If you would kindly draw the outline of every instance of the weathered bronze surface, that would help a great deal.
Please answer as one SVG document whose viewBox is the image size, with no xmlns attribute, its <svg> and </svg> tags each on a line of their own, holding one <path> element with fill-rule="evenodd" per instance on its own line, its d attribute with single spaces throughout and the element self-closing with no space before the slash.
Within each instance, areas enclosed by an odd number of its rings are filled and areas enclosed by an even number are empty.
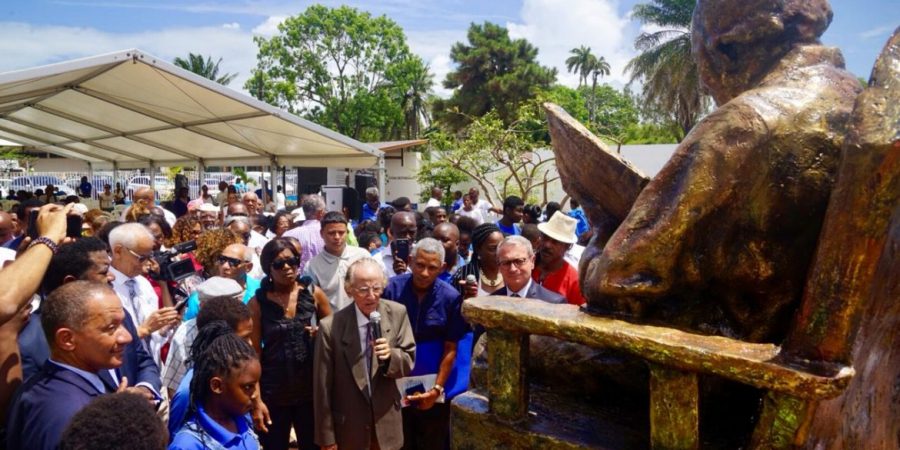
<svg viewBox="0 0 900 450">
<path fill-rule="evenodd" d="M 560 180 L 566 192 L 579 202 L 588 216 L 594 232 L 595 245 L 594 250 L 602 247 L 628 214 L 638 195 L 650 179 L 620 156 L 612 151 L 583 125 L 569 115 L 565 110 L 551 103 L 545 103 L 543 107 L 547 110 L 548 124 L 554 146 L 566 148 L 572 157 L 556 158 L 556 165 L 560 175 Z M 586 166 L 591 168 L 590 176 L 582 176 Z"/>
<path fill-rule="evenodd" d="M 640 357 L 650 362 L 682 370 L 715 374 L 750 386 L 787 393 L 805 399 L 819 399 L 832 398 L 840 394 L 853 376 L 853 368 L 837 365 L 817 366 L 814 373 L 801 367 L 781 363 L 779 356 L 780 347 L 770 344 L 747 343 L 723 337 L 691 333 L 665 327 L 637 324 L 610 318 L 585 314 L 573 305 L 554 305 L 539 300 L 492 296 L 468 299 L 462 306 L 463 316 L 471 323 L 481 324 L 487 328 L 553 337 L 594 347 L 620 350 Z M 489 356 L 495 352 L 494 341 L 489 341 Z"/>
<path fill-rule="evenodd" d="M 820 0 L 700 0 L 695 10 L 693 43 L 702 79 L 720 106 L 697 125 L 678 147 L 671 159 L 638 196 L 627 217 L 604 246 L 596 240 L 581 261 L 580 283 L 591 310 L 661 321 L 670 325 L 755 342 L 782 342 L 799 299 L 836 173 L 842 140 L 853 101 L 860 89 L 857 79 L 844 70 L 840 51 L 819 45 L 818 38 L 832 17 L 826 1 Z M 585 157 L 584 148 L 553 136 L 558 161 L 578 181 L 568 181 L 573 197 L 601 199 L 609 192 L 580 191 L 597 185 L 596 159 Z"/>
<path fill-rule="evenodd" d="M 659 175 L 641 190 L 643 177 L 603 147 L 560 109 L 546 104 L 559 167 L 570 193 L 598 218 L 597 237 L 583 256 L 580 274 L 591 315 L 570 305 L 553 305 L 535 300 L 492 297 L 466 300 L 462 312 L 469 321 L 484 325 L 499 344 L 489 342 L 488 399 L 473 391 L 457 398 L 452 409 L 455 448 L 601 448 L 900 449 L 900 68 L 900 28 L 894 34 L 876 64 L 868 89 L 853 102 L 859 86 L 843 69 L 840 53 L 817 44 L 832 16 L 826 0 L 699 0 L 694 17 L 694 48 L 704 82 L 721 106 L 694 129 Z M 635 395 L 641 405 L 620 401 L 590 422 L 555 399 L 573 389 L 593 404 L 604 404 L 616 398 L 577 378 L 592 373 L 609 382 L 597 356 L 609 351 L 648 366 L 634 378 L 638 382 L 609 383 L 629 397 L 637 385 L 645 385 L 650 396 Z M 576 362 L 583 356 L 594 366 L 570 371 L 558 361 Z M 723 392 L 747 390 L 704 412 Z M 617 220 L 622 223 L 604 245 L 605 233 Z M 538 354 L 545 364 L 524 363 Z M 731 439 L 708 433 L 721 428 Z M 571 421 L 554 423 L 557 413 Z M 625 214 L 630 197 L 634 206 Z"/>
</svg>

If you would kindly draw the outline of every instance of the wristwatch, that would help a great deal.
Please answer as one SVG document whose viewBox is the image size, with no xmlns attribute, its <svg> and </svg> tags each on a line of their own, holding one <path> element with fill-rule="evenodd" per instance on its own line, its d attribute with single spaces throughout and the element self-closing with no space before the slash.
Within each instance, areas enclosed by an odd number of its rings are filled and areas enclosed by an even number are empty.
<svg viewBox="0 0 900 450">
<path fill-rule="evenodd" d="M 439 396 L 443 395 L 445 391 L 444 387 L 439 384 L 435 384 L 432 389 L 436 390 L 437 391 Z"/>
</svg>

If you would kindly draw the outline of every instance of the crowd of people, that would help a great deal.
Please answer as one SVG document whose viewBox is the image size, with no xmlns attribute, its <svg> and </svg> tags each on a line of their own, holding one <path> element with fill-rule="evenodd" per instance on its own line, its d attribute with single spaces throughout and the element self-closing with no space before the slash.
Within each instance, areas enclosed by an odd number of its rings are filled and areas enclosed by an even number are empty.
<svg viewBox="0 0 900 450">
<path fill-rule="evenodd" d="M 465 298 L 499 295 L 581 305 L 576 266 L 590 227 L 576 203 L 567 215 L 553 202 L 543 209 L 510 195 L 499 208 L 479 198 L 478 189 L 455 193 L 451 203 L 437 187 L 421 212 L 406 197 L 383 203 L 376 188 L 367 189 L 360 217 L 350 217 L 348 211 L 328 211 L 322 196 L 301 196 L 299 208 L 268 213 L 255 193 L 238 194 L 227 184 L 218 196 L 202 195 L 193 201 L 182 191 L 168 209 L 158 206 L 152 188 L 135 191 L 132 204 L 116 216 L 102 210 L 89 210 L 76 201 L 55 203 L 26 197 L 9 212 L 0 211 L 0 240 L 4 248 L 0 278 L 0 353 L 4 384 L 0 397 L 5 447 L 11 450 L 67 448 L 180 449 L 394 448 L 443 449 L 450 445 L 450 400 L 466 390 L 476 333 L 460 313 Z"/>
</svg>

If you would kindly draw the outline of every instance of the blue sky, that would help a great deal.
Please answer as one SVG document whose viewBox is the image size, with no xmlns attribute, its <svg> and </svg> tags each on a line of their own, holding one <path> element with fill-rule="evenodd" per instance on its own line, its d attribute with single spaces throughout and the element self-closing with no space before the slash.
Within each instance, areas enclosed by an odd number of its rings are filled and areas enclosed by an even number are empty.
<svg viewBox="0 0 900 450">
<path fill-rule="evenodd" d="M 300 13 L 312 2 L 280 0 L 207 0 L 7 0 L 0 4 L 0 72 L 18 69 L 135 47 L 168 60 L 194 51 L 223 58 L 222 69 L 240 74 L 231 87 L 239 90 L 255 63 L 256 45 L 251 41 L 254 35 L 269 36 L 284 17 Z M 564 62 L 570 48 L 587 45 L 610 61 L 613 73 L 607 80 L 618 87 L 627 80 L 622 72 L 625 63 L 635 54 L 631 45 L 641 26 L 627 17 L 634 4 L 645 0 L 379 0 L 319 1 L 327 6 L 348 5 L 392 18 L 405 29 L 411 49 L 430 63 L 438 83 L 452 67 L 448 56 L 451 44 L 464 39 L 469 23 L 490 21 L 507 26 L 515 37 L 527 38 L 540 49 L 539 58 L 543 64 L 560 68 L 559 82 L 575 86 L 578 78 L 565 72 Z M 858 76 L 867 77 L 877 54 L 890 34 L 900 23 L 900 0 L 831 0 L 836 19 L 823 37 L 823 43 L 838 47 L 844 52 L 848 68 Z"/>
</svg>

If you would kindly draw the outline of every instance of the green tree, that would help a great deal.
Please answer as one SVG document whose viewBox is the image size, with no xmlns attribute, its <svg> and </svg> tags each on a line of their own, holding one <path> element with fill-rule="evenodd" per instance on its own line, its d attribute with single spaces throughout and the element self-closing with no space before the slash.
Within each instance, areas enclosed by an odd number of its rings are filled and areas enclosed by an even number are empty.
<svg viewBox="0 0 900 450">
<path fill-rule="evenodd" d="M 412 89 L 418 94 L 428 92 L 427 77 L 412 76 L 403 69 L 428 69 L 410 53 L 403 30 L 393 21 L 385 16 L 373 17 L 368 13 L 346 6 L 334 8 L 314 4 L 300 14 L 289 18 L 278 26 L 279 33 L 270 39 L 259 37 L 253 38 L 258 46 L 257 65 L 245 87 L 252 95 L 356 139 L 373 140 L 399 136 L 406 127 L 403 103 L 398 95 Z M 410 86 L 416 77 L 421 83 L 415 87 Z"/>
<path fill-rule="evenodd" d="M 411 139 L 417 139 L 423 129 L 429 127 L 431 123 L 429 112 L 430 95 L 434 82 L 429 67 L 419 57 L 415 56 L 395 66 L 390 76 L 395 80 L 394 92 L 401 106 L 403 114 L 406 136 Z"/>
<path fill-rule="evenodd" d="M 641 33 L 636 39 L 635 48 L 641 53 L 630 61 L 625 70 L 630 73 L 630 83 L 640 80 L 643 85 L 642 104 L 647 105 L 665 115 L 680 128 L 683 134 L 687 134 L 707 109 L 709 104 L 709 98 L 701 93 L 697 67 L 691 56 L 691 21 L 695 0 L 652 0 L 652 3 L 635 5 L 631 15 L 644 24 L 656 25 L 661 30 Z"/>
<path fill-rule="evenodd" d="M 443 83 L 445 88 L 454 90 L 452 97 L 445 101 L 437 102 L 434 107 L 435 114 L 443 124 L 454 130 L 459 130 L 476 118 L 483 116 L 493 110 L 504 125 L 508 126 L 516 120 L 516 113 L 521 105 L 534 97 L 536 89 L 549 87 L 555 80 L 557 70 L 540 66 L 536 61 L 538 49 L 523 39 L 510 39 L 507 28 L 488 22 L 482 24 L 472 24 L 467 32 L 468 43 L 457 42 L 451 49 L 450 57 L 457 66 L 456 70 L 448 74 Z"/>
<path fill-rule="evenodd" d="M 568 72 L 573 73 L 578 73 L 579 77 L 579 81 L 578 88 L 587 83 L 587 78 L 590 74 L 595 60 L 595 56 L 591 54 L 591 49 L 582 45 L 578 48 L 574 48 L 569 52 L 572 54 L 565 62 Z"/>
<path fill-rule="evenodd" d="M 223 85 L 228 85 L 237 75 L 237 73 L 227 73 L 219 76 L 219 66 L 223 58 L 219 58 L 214 64 L 211 56 L 204 59 L 203 55 L 191 53 L 189 53 L 187 58 L 176 57 L 173 63 L 177 66 Z"/>
<path fill-rule="evenodd" d="M 538 201 L 544 203 L 548 202 L 546 186 L 560 177 L 552 164 L 554 159 L 545 141 L 533 137 L 547 135 L 546 122 L 539 100 L 533 99 L 523 104 L 516 113 L 518 119 L 509 125 L 503 123 L 496 111 L 492 111 L 480 117 L 474 117 L 468 126 L 456 133 L 438 131 L 430 135 L 433 159 L 421 167 L 418 176 L 418 180 L 429 180 L 431 174 L 440 172 L 460 174 L 476 183 L 487 200 L 493 204 L 497 204 L 508 195 L 518 195 L 527 201 Z M 541 124 L 542 130 L 535 130 L 535 124 Z"/>
</svg>

